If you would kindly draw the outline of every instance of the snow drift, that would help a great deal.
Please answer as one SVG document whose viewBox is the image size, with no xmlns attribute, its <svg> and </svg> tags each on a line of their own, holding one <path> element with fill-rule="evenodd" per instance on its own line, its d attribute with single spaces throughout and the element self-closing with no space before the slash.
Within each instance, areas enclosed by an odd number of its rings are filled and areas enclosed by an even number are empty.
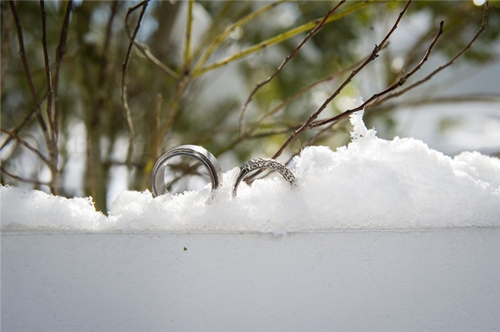
<svg viewBox="0 0 500 332">
<path fill-rule="evenodd" d="M 132 232 L 143 231 L 195 231 L 262 232 L 280 233 L 322 230 L 349 229 L 387 229 L 473 227 L 496 227 L 500 225 L 500 160 L 473 152 L 466 152 L 451 158 L 427 147 L 423 142 L 410 138 L 396 138 L 390 141 L 377 138 L 374 130 L 368 130 L 362 120 L 362 113 L 351 116 L 353 126 L 352 143 L 333 152 L 327 147 L 308 147 L 290 165 L 296 176 L 298 187 L 292 188 L 279 177 L 255 181 L 251 187 L 242 184 L 235 199 L 231 198 L 231 188 L 238 169 L 234 168 L 223 175 L 223 186 L 209 205 L 205 203 L 209 194 L 208 184 L 204 189 L 176 195 L 164 195 L 156 198 L 147 190 L 143 192 L 124 192 L 112 203 L 108 217 L 94 210 L 91 198 L 68 199 L 49 195 L 39 191 L 29 191 L 6 187 L 0 187 L 2 207 L 2 230 L 52 230 Z"/>
</svg>

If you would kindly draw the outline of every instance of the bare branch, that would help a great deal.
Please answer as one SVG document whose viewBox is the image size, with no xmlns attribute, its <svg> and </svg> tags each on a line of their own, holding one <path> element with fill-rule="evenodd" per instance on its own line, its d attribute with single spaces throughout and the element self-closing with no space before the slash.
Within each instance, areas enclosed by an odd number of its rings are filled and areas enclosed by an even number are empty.
<svg viewBox="0 0 500 332">
<path fill-rule="evenodd" d="M 184 47 L 184 73 L 189 73 L 190 69 L 191 57 L 191 40 L 192 28 L 193 14 L 193 10 L 194 0 L 188 0 L 188 4 L 186 34 L 185 42 Z"/>
<path fill-rule="evenodd" d="M 308 146 L 312 144 L 316 141 L 333 127 L 333 124 L 324 128 L 323 128 L 319 131 L 313 136 L 303 143 L 290 157 L 286 162 L 285 164 L 287 164 L 291 162 L 295 156 L 299 155 L 301 150 Z"/>
<path fill-rule="evenodd" d="M 332 80 L 342 75 L 358 66 L 361 62 L 366 60 L 367 56 L 365 59 L 354 64 L 353 64 L 346 68 L 340 71 L 330 75 L 311 84 L 299 90 L 274 108 L 270 111 L 260 117 L 255 123 L 251 129 L 246 132 L 244 136 L 251 133 L 259 127 L 266 118 L 275 114 L 291 102 L 305 93 L 311 90 L 315 87 L 321 84 Z"/>
<path fill-rule="evenodd" d="M 52 97 L 53 93 L 52 88 L 52 83 L 50 67 L 50 60 L 48 54 L 46 35 L 46 17 L 47 15 L 45 11 L 45 5 L 44 0 L 40 0 L 41 13 L 42 31 L 42 45 L 44 57 L 44 61 L 45 71 L 47 90 L 47 94 L 46 111 L 49 124 L 51 131 L 51 139 L 54 140 L 54 119 L 52 115 Z"/>
<path fill-rule="evenodd" d="M 263 121 L 268 117 L 273 115 L 299 97 L 305 93 L 311 90 L 315 87 L 321 84 L 332 80 L 342 75 L 360 65 L 364 61 L 368 58 L 368 56 L 363 59 L 343 69 L 313 83 L 299 90 L 285 100 L 270 111 L 261 116 L 255 123 L 253 123 L 251 128 L 244 133 L 246 134 L 237 136 L 235 140 L 234 140 L 224 147 L 220 149 L 217 153 L 218 155 L 231 149 L 242 142 L 248 138 L 252 138 L 252 133 L 259 128 Z M 295 130 L 301 126 L 290 127 L 289 125 L 288 130 Z"/>
<path fill-rule="evenodd" d="M 37 185 L 41 185 L 50 186 L 50 184 L 45 182 L 43 182 L 36 180 L 26 179 L 13 174 L 8 171 L 2 166 L 0 164 L 0 171 L 6 175 L 14 179 L 22 182 L 31 183 Z"/>
<path fill-rule="evenodd" d="M 149 2 L 149 0 L 144 0 L 140 4 L 133 7 L 129 8 L 126 15 L 125 22 L 128 22 L 128 18 L 130 14 L 138 8 L 142 6 L 142 8 L 134 30 L 131 37 L 126 54 L 125 59 L 122 66 L 122 77 L 121 88 L 122 92 L 121 94 L 122 104 L 124 108 L 127 121 L 130 132 L 129 149 L 127 160 L 129 161 L 130 159 L 133 147 L 133 143 L 135 136 L 134 128 L 131 116 L 131 111 L 129 107 L 127 97 L 126 74 L 132 48 L 133 47 L 135 38 L 139 30 L 141 22 Z"/>
<path fill-rule="evenodd" d="M 443 22 L 441 21 L 439 30 L 430 45 L 421 61 L 417 65 L 416 67 L 407 74 L 400 78 L 398 81 L 382 91 L 374 94 L 367 100 L 363 103 L 357 107 L 344 112 L 336 116 L 329 118 L 323 120 L 315 121 L 309 124 L 308 128 L 313 128 L 321 126 L 330 123 L 334 123 L 342 119 L 347 117 L 355 112 L 363 109 L 374 102 L 379 98 L 387 94 L 392 91 L 401 86 L 413 75 L 419 70 L 428 59 L 429 55 L 431 52 L 437 41 L 442 34 L 443 30 Z"/>
<path fill-rule="evenodd" d="M 412 1 L 413 0 L 408 0 L 405 6 L 399 15 L 389 32 L 385 36 L 379 45 L 375 45 L 370 57 L 369 57 L 358 67 L 352 72 L 349 76 L 330 97 L 326 99 L 319 109 L 309 117 L 307 121 L 299 128 L 293 131 L 289 137 L 285 142 L 275 154 L 272 159 L 274 159 L 281 155 L 284 150 L 295 138 L 299 134 L 310 128 L 310 124 L 314 122 L 316 119 L 323 111 L 326 107 L 351 81 L 359 72 L 371 62 L 375 60 L 378 56 L 378 54 L 387 42 L 390 37 L 397 27 Z"/>
<path fill-rule="evenodd" d="M 437 68 L 429 74 L 420 80 L 410 85 L 405 88 L 386 96 L 378 101 L 377 104 L 380 104 L 390 99 L 397 97 L 418 86 L 428 81 L 437 74 L 454 63 L 455 61 L 471 48 L 473 44 L 482 32 L 486 29 L 488 13 L 489 10 L 488 1 L 484 5 L 484 10 L 480 28 L 477 31 L 469 43 L 450 59 L 449 61 Z"/>
<path fill-rule="evenodd" d="M 36 114 L 36 108 L 33 108 L 24 118 L 22 122 L 16 127 L 12 130 L 12 132 L 17 134 L 23 127 L 29 123 L 32 118 L 33 115 Z M 10 135 L 0 147 L 0 151 L 14 138 Z M 45 93 L 39 102 L 43 103 L 47 97 L 47 93 Z M 40 107 L 40 105 L 37 106 Z"/>
<path fill-rule="evenodd" d="M 167 118 L 160 132 L 160 140 L 165 136 L 172 125 L 177 114 L 180 105 L 180 101 L 189 84 L 191 81 L 192 77 L 186 74 L 177 84 L 176 90 L 173 99 L 169 102 L 168 113 Z"/>
<path fill-rule="evenodd" d="M 253 134 L 248 136 L 248 139 L 257 139 L 272 136 L 276 135 L 285 134 L 289 132 L 290 128 L 288 127 L 284 128 L 279 128 L 272 130 L 266 131 L 259 133 Z"/>
<path fill-rule="evenodd" d="M 140 52 L 157 66 L 168 74 L 176 80 L 179 81 L 180 79 L 179 75 L 173 70 L 167 66 L 152 54 L 148 46 L 132 38 L 132 34 L 129 27 L 128 22 L 128 18 L 131 13 L 140 7 L 143 4 L 141 3 L 133 7 L 128 10 L 126 18 L 125 27 L 126 32 L 130 40 L 133 40 L 134 44 Z"/>
<path fill-rule="evenodd" d="M 13 139 L 14 139 L 31 151 L 37 155 L 40 159 L 50 167 L 51 165 L 50 160 L 47 159 L 39 150 L 34 147 L 21 137 L 15 133 L 6 129 L 0 128 L 0 131 L 8 135 Z"/>
<path fill-rule="evenodd" d="M 148 46 L 140 42 L 134 40 L 134 44 L 141 53 L 146 57 L 154 64 L 162 70 L 173 78 L 179 82 L 180 78 L 179 74 L 169 67 L 162 62 L 152 54 Z"/>
<path fill-rule="evenodd" d="M 153 151 L 154 153 L 154 157 L 156 158 L 160 155 L 161 149 L 161 142 L 162 136 L 161 138 L 159 134 L 160 132 L 160 116 L 162 103 L 163 99 L 161 94 L 157 94 L 156 100 L 155 111 L 155 123 L 153 135 L 154 139 L 154 147 Z"/>
<path fill-rule="evenodd" d="M 106 70 L 108 63 L 108 50 L 111 38 L 114 19 L 118 10 L 118 6 L 119 2 L 115 0 L 111 7 L 111 11 L 106 27 L 105 32 L 105 36 L 103 46 L 103 51 L 102 51 L 98 82 L 101 86 L 105 83 Z"/>
<path fill-rule="evenodd" d="M 254 96 L 260 88 L 269 83 L 272 79 L 278 75 L 289 61 L 294 58 L 303 46 L 306 43 L 323 28 L 327 20 L 346 0 L 342 0 L 335 6 L 334 6 L 316 26 L 313 30 L 308 33 L 307 35 L 287 57 L 283 61 L 274 73 L 266 79 L 257 85 L 250 94 L 243 106 L 240 112 L 239 119 L 240 135 L 243 135 L 245 131 L 244 123 L 244 119 L 246 115 L 247 109 Z"/>
<path fill-rule="evenodd" d="M 32 77 L 28 62 L 27 62 L 23 36 L 22 27 L 17 12 L 15 5 L 13 0 L 9 0 L 9 5 L 16 25 L 17 35 L 19 47 L 19 52 L 29 87 L 33 101 L 34 102 L 36 115 L 46 141 L 49 143 L 50 139 L 48 132 L 47 126 L 43 118 L 42 113 L 40 109 L 40 105 Z"/>
</svg>

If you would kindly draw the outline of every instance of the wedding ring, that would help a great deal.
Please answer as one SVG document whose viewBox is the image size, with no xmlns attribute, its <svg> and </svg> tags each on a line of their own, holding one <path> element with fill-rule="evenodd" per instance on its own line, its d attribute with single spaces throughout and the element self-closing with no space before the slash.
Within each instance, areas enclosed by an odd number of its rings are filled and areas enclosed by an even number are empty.
<svg viewBox="0 0 500 332">
<path fill-rule="evenodd" d="M 255 170 L 260 169 L 269 168 L 278 171 L 283 177 L 287 181 L 292 185 L 296 184 L 295 183 L 295 177 L 292 171 L 283 164 L 273 159 L 267 158 L 256 158 L 250 160 L 246 162 L 240 167 L 240 171 L 234 183 L 232 194 L 233 198 L 236 197 L 238 187 L 240 183 L 245 177 L 249 173 Z"/>
<path fill-rule="evenodd" d="M 208 151 L 202 147 L 194 145 L 183 145 L 168 151 L 161 155 L 154 165 L 151 179 L 152 183 L 152 189 L 154 197 L 164 194 L 168 191 L 164 178 L 164 171 L 168 164 L 169 159 L 178 156 L 188 156 L 196 159 L 207 169 L 211 183 L 211 190 L 213 191 L 221 187 L 222 183 L 222 173 L 221 168 L 216 158 Z"/>
</svg>

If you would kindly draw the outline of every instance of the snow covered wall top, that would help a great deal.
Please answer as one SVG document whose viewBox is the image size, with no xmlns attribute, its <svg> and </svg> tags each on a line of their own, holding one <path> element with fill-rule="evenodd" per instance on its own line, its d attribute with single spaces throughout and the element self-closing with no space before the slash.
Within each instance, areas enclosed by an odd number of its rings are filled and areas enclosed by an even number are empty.
<svg viewBox="0 0 500 332">
<path fill-rule="evenodd" d="M 79 198 L 69 199 L 49 195 L 39 191 L 30 191 L 0 186 L 2 231 L 47 230 L 132 232 L 141 231 L 196 231 L 241 232 L 251 231 L 278 233 L 343 229 L 394 229 L 472 227 L 500 227 L 500 160 L 477 153 L 466 152 L 452 158 L 430 149 L 423 142 L 409 138 L 399 138 L 389 141 L 376 137 L 374 130 L 367 130 L 362 120 L 362 114 L 356 114 L 350 118 L 353 125 L 352 142 L 334 152 L 326 147 L 310 147 L 303 150 L 300 156 L 295 158 L 292 167 L 297 179 L 298 187 L 292 188 L 280 177 L 255 181 L 251 187 L 242 184 L 235 199 L 231 198 L 231 188 L 238 169 L 232 169 L 224 174 L 222 187 L 209 205 L 205 203 L 209 194 L 209 185 L 201 190 L 173 196 L 166 195 L 154 198 L 150 192 L 122 192 L 112 205 L 108 217 L 95 211 L 91 199 Z"/>
</svg>

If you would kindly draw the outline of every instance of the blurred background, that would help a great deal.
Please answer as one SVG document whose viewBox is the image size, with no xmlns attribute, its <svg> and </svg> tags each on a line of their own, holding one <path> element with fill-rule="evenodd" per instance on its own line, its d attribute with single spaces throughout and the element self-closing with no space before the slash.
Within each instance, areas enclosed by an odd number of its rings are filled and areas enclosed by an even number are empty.
<svg viewBox="0 0 500 332">
<path fill-rule="evenodd" d="M 33 1 L 1 1 L 1 184 L 38 189 L 67 197 L 92 195 L 97 209 L 104 212 L 121 191 L 150 189 L 150 175 L 154 163 L 162 152 L 182 144 L 202 145 L 218 158 L 225 172 L 253 157 L 273 157 L 293 132 L 315 112 L 386 35 L 405 5 L 405 1 L 347 1 L 332 14 L 322 30 L 309 40 L 274 79 L 257 91 L 242 118 L 241 111 L 253 89 L 273 73 L 300 42 L 338 2 L 323 1 L 51 1 L 44 3 Z M 381 138 L 413 137 L 450 156 L 468 150 L 498 157 L 500 153 L 500 13 L 498 1 L 489 2 L 487 29 L 471 44 L 482 23 L 485 2 L 469 1 L 414 1 L 377 59 L 365 66 L 325 109 L 319 118 L 328 118 L 350 109 L 391 85 L 420 62 L 439 29 L 439 22 L 444 20 L 444 30 L 428 59 L 400 90 L 420 80 L 447 63 L 463 50 L 468 50 L 431 79 L 395 98 L 374 104 L 367 108 L 364 117 L 368 127 L 374 127 Z M 278 159 L 286 163 L 306 145 L 326 145 L 334 149 L 349 142 L 350 122 L 343 121 L 306 131 L 295 138 Z"/>
</svg>

